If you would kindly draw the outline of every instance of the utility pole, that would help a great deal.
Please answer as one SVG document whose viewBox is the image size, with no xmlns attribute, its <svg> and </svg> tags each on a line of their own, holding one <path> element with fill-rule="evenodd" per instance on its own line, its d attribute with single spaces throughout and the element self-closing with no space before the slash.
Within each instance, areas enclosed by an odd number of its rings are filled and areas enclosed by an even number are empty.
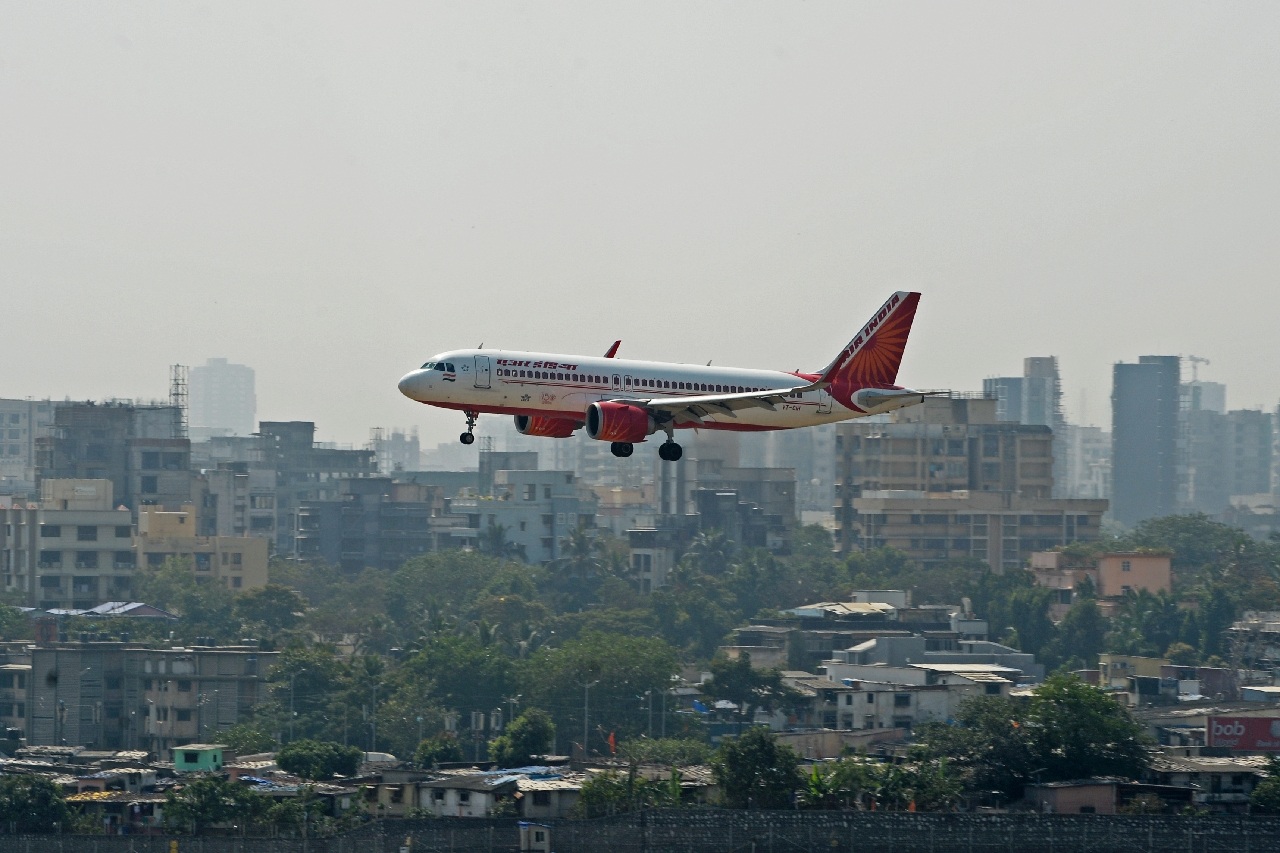
<svg viewBox="0 0 1280 853">
<path fill-rule="evenodd" d="M 586 761 L 588 753 L 588 743 L 589 729 L 588 725 L 589 713 L 589 689 L 599 683 L 597 680 L 590 682 L 584 682 L 584 708 L 583 731 L 583 740 L 582 742 L 584 763 Z"/>
</svg>

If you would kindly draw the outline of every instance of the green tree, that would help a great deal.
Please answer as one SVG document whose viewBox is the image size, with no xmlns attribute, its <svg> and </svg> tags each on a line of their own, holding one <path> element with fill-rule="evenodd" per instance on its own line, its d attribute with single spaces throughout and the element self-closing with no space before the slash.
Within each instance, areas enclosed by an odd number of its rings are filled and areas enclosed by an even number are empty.
<svg viewBox="0 0 1280 853">
<path fill-rule="evenodd" d="M 1044 781 L 1068 780 L 1096 776 L 1138 777 L 1151 765 L 1147 739 L 1140 724 L 1135 721 L 1126 709 L 1105 693 L 1070 675 L 1054 675 L 1039 686 L 1031 700 L 1028 718 L 1036 723 L 1031 731 L 1036 757 L 1045 769 Z"/>
<path fill-rule="evenodd" d="M 277 764 L 285 771 L 309 780 L 327 780 L 339 776 L 354 776 L 364 755 L 359 748 L 332 742 L 309 740 L 299 740 L 286 744 L 276 755 Z"/>
<path fill-rule="evenodd" d="M 49 833 L 68 827 L 73 815 L 59 787 L 44 777 L 7 775 L 0 777 L 0 825 L 13 826 L 16 833 Z"/>
<path fill-rule="evenodd" d="M 1250 796 L 1250 808 L 1253 813 L 1272 815 L 1280 814 L 1280 759 L 1273 755 L 1268 758 L 1267 772 L 1266 778 L 1257 784 Z"/>
<path fill-rule="evenodd" d="M 586 699 L 588 718 L 588 751 L 604 751 L 607 736 L 614 731 L 622 738 L 647 731 L 649 716 L 647 704 L 640 699 L 648 689 L 654 697 L 670 685 L 670 677 L 680 669 L 675 650 L 660 639 L 589 632 L 555 649 L 543 648 L 521 663 L 522 679 L 526 686 L 522 692 L 533 706 L 546 709 L 552 714 L 557 730 L 564 736 L 577 741 L 583 731 L 583 706 Z"/>
<path fill-rule="evenodd" d="M 221 638 L 238 637 L 240 624 L 233 614 L 233 593 L 222 584 L 198 582 L 189 559 L 170 557 L 160 567 L 140 569 L 134 576 L 134 595 L 139 599 L 183 617 L 167 627 L 175 632 L 175 638 L 187 640 L 199 636 L 209 636 Z"/>
<path fill-rule="evenodd" d="M 712 678 L 703 688 L 705 693 L 713 698 L 733 702 L 737 707 L 736 715 L 740 721 L 749 721 L 757 710 L 771 712 L 781 707 L 785 708 L 799 700 L 799 693 L 782 683 L 780 673 L 776 670 L 762 670 L 752 667 L 749 654 L 741 654 L 733 660 L 719 655 L 712 660 L 710 668 Z"/>
<path fill-rule="evenodd" d="M 261 819 L 271 804 L 267 798 L 239 783 L 212 777 L 205 777 L 188 782 L 167 791 L 164 809 L 164 818 L 169 827 L 188 830 L 197 835 L 207 827 L 236 820 L 251 823 Z"/>
<path fill-rule="evenodd" d="M 534 764 L 538 758 L 551 752 L 555 739 L 555 726 L 550 715 L 536 707 L 525 711 L 510 723 L 504 733 L 492 741 L 489 748 L 490 758 L 503 768 L 526 766 Z"/>
<path fill-rule="evenodd" d="M 872 764 L 861 756 L 845 756 L 832 763 L 815 763 L 804 781 L 800 796 L 804 808 L 827 810 L 856 808 L 861 802 L 864 794 L 878 788 L 878 764 Z"/>
<path fill-rule="evenodd" d="M 1021 797 L 1023 787 L 1042 766 L 1032 737 L 1024 703 L 1002 696 L 978 696 L 962 702 L 955 714 L 956 725 L 929 723 L 919 727 L 916 733 L 919 755 L 930 760 L 946 757 L 954 761 L 954 769 L 964 771 L 970 790 L 987 791 L 998 790 L 1011 800 Z"/>
<path fill-rule="evenodd" d="M 217 742 L 225 744 L 237 755 L 244 755 L 268 752 L 274 750 L 277 744 L 274 737 L 254 722 L 242 722 L 218 733 Z"/>
<path fill-rule="evenodd" d="M 624 741 L 618 748 L 618 755 L 630 765 L 652 764 L 673 767 L 679 767 L 705 764 L 710 760 L 712 748 L 704 741 L 692 738 L 631 738 Z"/>
<path fill-rule="evenodd" d="M 463 752 L 457 738 L 451 734 L 442 734 L 435 737 L 425 739 L 420 742 L 414 754 L 414 763 L 420 768 L 429 768 L 439 763 L 458 762 L 464 760 Z"/>
<path fill-rule="evenodd" d="M 725 741 L 717 752 L 712 765 L 713 773 L 725 803 L 729 808 L 778 809 L 791 808 L 796 794 L 803 784 L 799 771 L 799 756 L 788 746 L 779 743 L 773 734 L 764 728 L 754 727 L 738 737 Z"/>
<path fill-rule="evenodd" d="M 254 636 L 263 635 L 272 636 L 295 629 L 302 621 L 307 607 L 307 600 L 297 591 L 278 584 L 269 584 L 264 587 L 245 591 L 234 599 L 234 613 L 244 626 L 252 631 Z"/>
<path fill-rule="evenodd" d="M 1075 668 L 1091 668 L 1096 666 L 1099 654 L 1104 650 L 1108 627 L 1095 599 L 1091 597 L 1081 597 L 1073 604 L 1057 627 L 1056 636 L 1042 650 L 1041 657 L 1048 666 L 1053 667 L 1064 665 Z"/>
<path fill-rule="evenodd" d="M 579 818 L 596 818 L 648 808 L 661 807 L 668 808 L 681 805 L 680 773 L 674 769 L 668 781 L 651 781 L 639 776 L 633 768 L 625 774 L 610 770 L 593 776 L 583 783 L 578 802 L 574 805 L 573 816 Z"/>
<path fill-rule="evenodd" d="M 518 560 L 522 562 L 527 562 L 524 546 L 511 542 L 507 537 L 508 530 L 505 525 L 491 523 L 482 532 L 477 542 L 480 552 L 486 555 L 505 560 Z"/>
</svg>

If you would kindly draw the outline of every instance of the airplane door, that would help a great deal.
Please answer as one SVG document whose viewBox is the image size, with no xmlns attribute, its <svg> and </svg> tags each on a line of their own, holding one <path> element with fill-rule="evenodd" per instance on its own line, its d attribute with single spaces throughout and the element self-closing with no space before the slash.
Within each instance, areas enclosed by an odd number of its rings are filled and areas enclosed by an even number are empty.
<svg viewBox="0 0 1280 853">
<path fill-rule="evenodd" d="M 819 390 L 818 414 L 830 414 L 832 410 L 832 396 L 825 390 Z"/>
<path fill-rule="evenodd" d="M 491 371 L 489 358 L 484 356 L 475 356 L 475 376 L 474 387 L 481 389 L 486 389 L 490 388 L 490 381 Z"/>
<path fill-rule="evenodd" d="M 624 375 L 623 380 L 623 389 L 626 391 L 632 391 L 632 375 Z"/>
<path fill-rule="evenodd" d="M 621 376 L 618 374 L 612 374 L 612 386 L 613 390 L 617 391 L 621 390 L 622 386 L 621 381 Z"/>
</svg>

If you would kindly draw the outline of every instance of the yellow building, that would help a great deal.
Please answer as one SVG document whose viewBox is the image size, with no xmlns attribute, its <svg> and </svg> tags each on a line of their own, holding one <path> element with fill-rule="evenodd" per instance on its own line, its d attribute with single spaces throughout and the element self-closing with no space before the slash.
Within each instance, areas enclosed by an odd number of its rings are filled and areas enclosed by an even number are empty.
<svg viewBox="0 0 1280 853">
<path fill-rule="evenodd" d="M 267 585 L 268 540 L 256 537 L 196 536 L 197 524 L 194 511 L 189 507 L 181 511 L 158 511 L 144 507 L 139 510 L 138 533 L 135 542 L 138 566 L 157 568 L 169 558 L 189 559 L 198 580 L 217 582 L 233 590 L 257 588 Z"/>
<path fill-rule="evenodd" d="M 1167 659 L 1131 655 L 1101 654 L 1099 658 L 1100 679 L 1099 686 L 1103 688 L 1127 689 L 1130 685 L 1129 679 L 1134 677 L 1159 679 L 1162 675 L 1162 668 L 1171 665 Z"/>
</svg>

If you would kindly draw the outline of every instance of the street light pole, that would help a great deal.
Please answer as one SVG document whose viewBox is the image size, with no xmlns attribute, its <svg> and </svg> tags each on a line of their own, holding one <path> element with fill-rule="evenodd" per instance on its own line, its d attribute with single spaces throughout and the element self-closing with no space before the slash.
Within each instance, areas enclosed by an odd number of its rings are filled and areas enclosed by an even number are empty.
<svg viewBox="0 0 1280 853">
<path fill-rule="evenodd" d="M 294 739 L 294 723 L 296 716 L 294 701 L 295 695 L 295 680 L 298 673 L 296 670 L 290 676 L 289 734 L 289 739 L 291 743 Z"/>
<path fill-rule="evenodd" d="M 647 701 L 648 723 L 648 735 L 649 739 L 652 739 L 653 729 L 652 710 L 652 690 L 650 689 L 645 691 L 645 696 Z"/>
<path fill-rule="evenodd" d="M 589 730 L 588 726 L 589 714 L 589 688 L 599 683 L 597 680 L 592 682 L 584 682 L 584 708 L 583 731 L 583 740 L 582 742 L 584 763 L 588 755 L 588 740 Z"/>
</svg>

